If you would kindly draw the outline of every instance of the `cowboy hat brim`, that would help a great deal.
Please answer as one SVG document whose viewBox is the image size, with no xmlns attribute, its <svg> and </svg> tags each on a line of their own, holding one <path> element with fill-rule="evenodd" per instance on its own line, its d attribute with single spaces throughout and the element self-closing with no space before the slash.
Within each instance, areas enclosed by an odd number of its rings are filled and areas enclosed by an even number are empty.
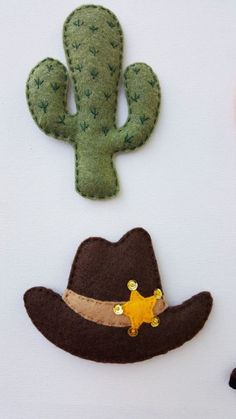
<svg viewBox="0 0 236 419">
<path fill-rule="evenodd" d="M 157 328 L 153 328 L 148 324 L 143 324 L 140 329 L 138 336 L 134 337 L 127 336 L 127 328 L 104 326 L 87 320 L 77 314 L 68 307 L 62 299 L 60 295 L 49 289 L 42 287 L 35 287 L 30 289 L 25 293 L 24 298 L 25 306 L 29 316 L 36 327 L 46 338 L 60 348 L 76 356 L 87 359 L 99 362 L 120 363 L 128 363 L 140 361 L 165 353 L 180 346 L 192 338 L 198 333 L 205 323 L 208 317 L 212 307 L 212 298 L 210 293 L 206 292 L 202 292 L 194 296 L 178 306 L 170 307 L 160 315 L 160 324 Z"/>
</svg>

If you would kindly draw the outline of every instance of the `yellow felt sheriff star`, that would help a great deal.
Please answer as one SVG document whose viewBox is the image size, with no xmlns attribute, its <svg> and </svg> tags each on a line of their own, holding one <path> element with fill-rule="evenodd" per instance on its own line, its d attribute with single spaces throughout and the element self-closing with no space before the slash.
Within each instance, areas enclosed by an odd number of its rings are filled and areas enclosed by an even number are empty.
<svg viewBox="0 0 236 419">
<path fill-rule="evenodd" d="M 138 330 L 142 323 L 152 323 L 154 319 L 154 315 L 153 310 L 156 303 L 156 299 L 155 295 L 148 297 L 144 297 L 136 290 L 131 291 L 130 300 L 124 304 L 123 303 L 122 309 L 123 307 L 123 313 L 128 316 L 131 322 L 131 328 L 134 332 Z"/>
</svg>

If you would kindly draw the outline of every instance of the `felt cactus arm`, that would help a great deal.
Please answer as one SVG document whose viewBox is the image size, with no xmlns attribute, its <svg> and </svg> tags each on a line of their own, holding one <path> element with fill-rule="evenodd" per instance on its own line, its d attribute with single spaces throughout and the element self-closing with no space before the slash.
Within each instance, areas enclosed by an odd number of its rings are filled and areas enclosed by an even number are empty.
<svg viewBox="0 0 236 419">
<path fill-rule="evenodd" d="M 48 58 L 39 63 L 30 73 L 27 84 L 27 98 L 30 110 L 35 121 L 40 128 L 47 134 L 59 139 L 67 140 L 73 143 L 73 136 L 75 129 L 75 118 L 67 112 L 66 105 L 67 87 L 68 81 L 67 70 L 59 61 Z"/>
<path fill-rule="evenodd" d="M 114 151 L 130 150 L 139 147 L 147 140 L 153 129 L 157 118 L 161 99 L 158 79 L 149 66 L 143 63 L 137 63 L 129 66 L 126 70 L 124 76 L 127 100 L 129 107 L 128 119 L 124 126 L 118 130 L 118 135 L 114 137 L 113 143 Z"/>
<path fill-rule="evenodd" d="M 136 148 L 147 140 L 154 126 L 158 113 L 160 101 L 160 94 L 158 81 L 151 68 L 145 64 L 139 63 L 129 66 L 125 73 L 125 83 L 129 109 L 129 116 L 125 125 L 119 129 L 116 125 L 116 112 L 118 87 L 121 69 L 123 45 L 123 39 L 121 27 L 115 15 L 108 10 L 100 6 L 87 5 L 77 9 L 65 20 L 63 35 L 64 46 L 68 65 L 73 82 L 77 114 L 69 115 L 66 108 L 67 73 L 65 67 L 56 60 L 46 59 L 32 70 L 27 85 L 27 98 L 31 112 L 36 122 L 47 134 L 69 141 L 74 145 L 76 166 L 76 189 L 81 195 L 91 198 L 99 199 L 114 196 L 118 190 L 118 181 L 112 158 L 114 153 Z"/>
</svg>

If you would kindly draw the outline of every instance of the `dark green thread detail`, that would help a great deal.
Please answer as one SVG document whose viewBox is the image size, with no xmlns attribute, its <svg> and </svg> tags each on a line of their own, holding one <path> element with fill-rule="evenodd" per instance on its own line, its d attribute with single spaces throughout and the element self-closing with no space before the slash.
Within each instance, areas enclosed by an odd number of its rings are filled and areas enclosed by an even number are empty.
<svg viewBox="0 0 236 419">
<path fill-rule="evenodd" d="M 79 49 L 79 48 L 81 45 L 81 43 L 75 42 L 71 44 L 73 45 L 72 46 L 75 50 Z"/>
<path fill-rule="evenodd" d="M 38 77 L 36 80 L 35 78 L 35 84 L 39 90 L 40 86 L 44 83 L 44 80 L 40 80 Z"/>
<path fill-rule="evenodd" d="M 131 141 L 134 136 L 133 135 L 129 135 L 128 132 L 125 136 L 124 141 L 125 145 L 127 145 L 131 144 Z"/>
<path fill-rule="evenodd" d="M 139 98 L 140 100 L 140 95 L 136 93 L 135 92 L 133 96 L 130 96 L 131 100 L 135 102 L 138 102 Z"/>
<path fill-rule="evenodd" d="M 104 92 L 105 99 L 108 100 L 111 96 L 113 94 Z"/>
<path fill-rule="evenodd" d="M 74 20 L 73 24 L 78 27 L 80 27 L 85 23 L 79 19 L 75 21 Z"/>
<path fill-rule="evenodd" d="M 77 113 L 71 116 L 67 111 L 66 94 L 68 77 L 65 67 L 57 61 L 52 59 L 46 59 L 32 70 L 27 83 L 27 99 L 33 117 L 40 128 L 47 134 L 69 142 L 74 145 L 76 157 L 76 190 L 83 196 L 102 199 L 112 196 L 118 191 L 118 182 L 112 159 L 114 153 L 124 150 L 133 150 L 143 144 L 148 138 L 154 126 L 158 114 L 160 99 L 159 85 L 155 75 L 149 67 L 141 63 L 137 63 L 128 67 L 124 75 L 124 81 L 129 109 L 128 119 L 122 128 L 116 129 L 116 108 L 119 78 L 121 69 L 122 51 L 122 33 L 116 17 L 109 11 L 100 6 L 83 6 L 74 11 L 67 19 L 64 26 L 64 44 L 69 68 L 73 83 Z M 35 84 L 34 79 L 45 80 L 39 89 Z M 55 82 L 60 88 L 52 90 Z M 148 82 L 155 81 L 153 86 Z M 87 43 L 83 43 L 85 39 L 89 39 Z M 88 159 L 85 164 L 86 155 Z M 94 176 L 94 182 L 91 177 Z"/>
<path fill-rule="evenodd" d="M 75 69 L 79 71 L 80 73 L 82 71 L 83 67 L 83 65 L 81 64 L 79 64 L 75 66 Z"/>
<path fill-rule="evenodd" d="M 46 100 L 41 100 L 43 101 L 39 102 L 38 107 L 45 113 L 47 113 L 48 103 Z"/>
<path fill-rule="evenodd" d="M 46 65 L 46 66 L 48 70 L 48 72 L 51 72 L 53 69 L 53 65 L 49 64 Z"/>
<path fill-rule="evenodd" d="M 93 25 L 91 26 L 89 26 L 90 31 L 93 33 L 97 32 L 99 28 Z"/>
<path fill-rule="evenodd" d="M 110 42 L 110 43 L 113 49 L 117 48 L 119 45 L 119 44 L 113 41 Z"/>
<path fill-rule="evenodd" d="M 107 25 L 108 24 L 110 28 L 114 28 L 116 26 L 114 22 L 110 21 L 107 21 Z"/>
<path fill-rule="evenodd" d="M 92 48 L 89 48 L 90 53 L 95 56 L 98 54 L 99 50 L 94 47 L 90 47 Z"/>
<path fill-rule="evenodd" d="M 110 71 L 111 76 L 112 74 L 113 76 L 116 70 L 116 66 L 112 65 L 113 64 L 108 64 L 108 67 Z"/>
<path fill-rule="evenodd" d="M 107 136 L 108 132 L 109 132 L 109 128 L 107 127 L 102 127 L 102 129 L 101 130 L 104 135 Z"/>
<path fill-rule="evenodd" d="M 60 85 L 58 83 L 54 82 L 55 83 L 51 83 L 51 86 L 54 92 L 56 92 L 60 87 Z"/>
<path fill-rule="evenodd" d="M 95 107 L 92 107 L 90 110 L 90 111 L 92 114 L 95 120 L 96 118 L 97 117 L 99 113 Z"/>
<path fill-rule="evenodd" d="M 89 128 L 89 125 L 84 121 L 85 122 L 80 123 L 81 130 L 84 132 Z"/>
<path fill-rule="evenodd" d="M 91 75 L 93 80 L 95 80 L 97 77 L 99 73 L 98 72 L 94 67 L 90 72 Z"/>
<path fill-rule="evenodd" d="M 143 116 L 139 116 L 141 117 L 139 118 L 142 125 L 147 121 L 149 120 L 149 117 L 146 117 L 145 115 L 141 115 Z"/>
<path fill-rule="evenodd" d="M 65 125 L 65 115 L 59 115 L 59 116 L 56 122 L 59 124 L 61 124 Z"/>
<path fill-rule="evenodd" d="M 89 98 L 92 94 L 91 90 L 87 89 L 86 89 L 84 93 L 87 98 Z"/>
<path fill-rule="evenodd" d="M 153 80 L 149 80 L 148 82 L 153 88 L 156 84 L 156 80 L 154 78 Z"/>
</svg>

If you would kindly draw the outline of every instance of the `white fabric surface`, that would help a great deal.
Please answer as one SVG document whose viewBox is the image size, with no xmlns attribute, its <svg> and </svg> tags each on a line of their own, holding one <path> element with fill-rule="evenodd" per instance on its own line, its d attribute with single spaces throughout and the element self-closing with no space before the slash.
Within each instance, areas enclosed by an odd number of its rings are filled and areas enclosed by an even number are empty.
<svg viewBox="0 0 236 419">
<path fill-rule="evenodd" d="M 83 2 L 62 0 L 8 0 L 1 4 L 1 49 L 0 106 L 1 112 L 0 135 L 0 214 L 0 304 L 1 308 L 0 325 L 1 334 L 0 353 L 0 407 L 2 419 L 121 419 L 155 419 L 210 419 L 235 418 L 236 393 L 227 384 L 232 368 L 236 366 L 236 139 L 236 0 L 145 0 L 105 0 L 95 3 L 109 7 L 118 17 L 125 33 L 124 68 L 131 63 L 142 61 L 151 65 L 159 77 L 162 90 L 162 103 L 159 121 L 150 141 L 139 151 L 120 155 L 115 160 L 122 192 L 116 198 L 106 202 L 93 202 L 78 195 L 74 189 L 74 150 L 64 143 L 45 136 L 34 123 L 27 108 L 25 97 L 25 83 L 30 69 L 39 61 L 47 56 L 56 58 L 65 63 L 61 37 L 62 24 L 69 13 Z M 174 351 L 146 362 L 123 366 L 97 364 L 74 357 L 53 346 L 32 325 L 24 309 L 22 298 L 24 291 L 33 286 L 42 285 L 62 293 L 66 287 L 70 268 L 77 246 L 90 235 L 101 236 L 116 241 L 128 230 L 137 226 L 145 227 L 152 236 L 169 305 L 174 305 L 202 290 L 210 290 L 214 298 L 214 309 L 205 327 L 195 339 Z M 126 119 L 127 108 L 122 90 L 119 100 L 119 124 Z"/>
</svg>

